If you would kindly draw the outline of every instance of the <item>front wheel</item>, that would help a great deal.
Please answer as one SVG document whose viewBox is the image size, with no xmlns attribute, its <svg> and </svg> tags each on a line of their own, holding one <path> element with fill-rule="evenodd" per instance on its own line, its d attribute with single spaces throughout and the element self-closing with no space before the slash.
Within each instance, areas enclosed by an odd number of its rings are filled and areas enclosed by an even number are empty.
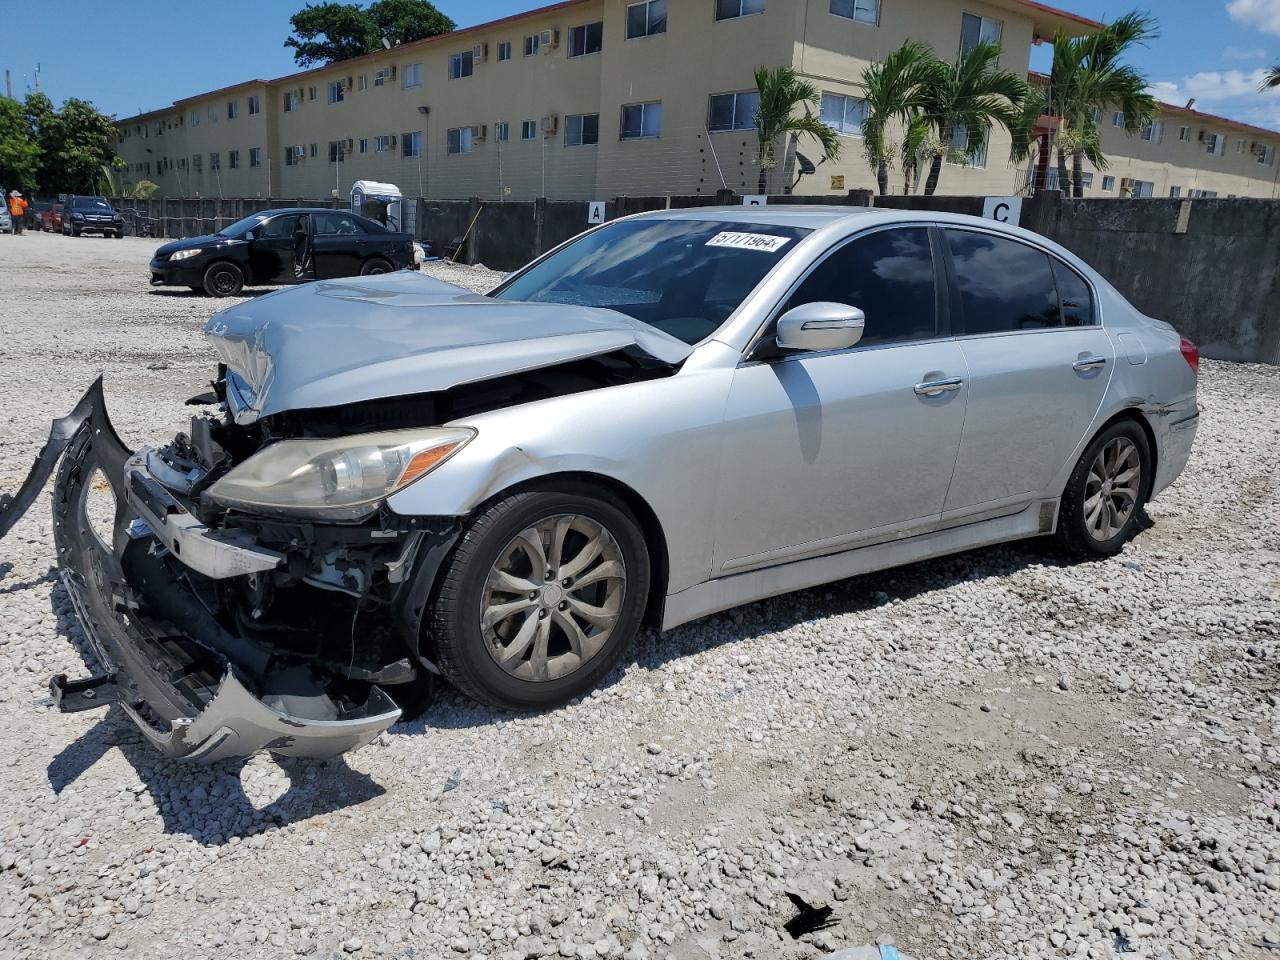
<svg viewBox="0 0 1280 960">
<path fill-rule="evenodd" d="M 625 505 L 591 488 L 574 486 L 561 491 L 523 492 L 504 497 L 483 508 L 465 532 L 443 574 L 429 622 L 436 653 L 445 676 L 466 695 L 486 703 L 510 709 L 539 709 L 562 704 L 591 690 L 613 668 L 639 632 L 649 590 L 650 559 L 640 526 Z"/>
<path fill-rule="evenodd" d="M 1071 475 L 1062 498 L 1057 536 L 1059 544 L 1069 552 L 1079 556 L 1107 557 L 1116 555 L 1136 532 L 1141 512 L 1151 486 L 1152 459 L 1149 442 L 1141 426 L 1131 419 L 1116 422 L 1101 432 L 1086 448 Z"/>
<path fill-rule="evenodd" d="M 208 295 L 217 298 L 223 298 L 237 295 L 242 291 L 244 281 L 243 274 L 239 267 L 233 263 L 223 261 L 210 265 L 205 272 L 203 279 L 203 288 Z"/>
</svg>

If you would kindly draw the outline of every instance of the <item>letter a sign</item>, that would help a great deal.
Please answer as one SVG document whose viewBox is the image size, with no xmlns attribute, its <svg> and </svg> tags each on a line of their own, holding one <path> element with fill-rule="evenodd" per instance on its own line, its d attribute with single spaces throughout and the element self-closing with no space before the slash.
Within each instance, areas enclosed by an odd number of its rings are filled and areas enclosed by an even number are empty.
<svg viewBox="0 0 1280 960">
<path fill-rule="evenodd" d="M 601 224 L 605 222 L 605 213 L 606 201 L 590 201 L 587 220 L 588 224 L 593 225 Z"/>
</svg>

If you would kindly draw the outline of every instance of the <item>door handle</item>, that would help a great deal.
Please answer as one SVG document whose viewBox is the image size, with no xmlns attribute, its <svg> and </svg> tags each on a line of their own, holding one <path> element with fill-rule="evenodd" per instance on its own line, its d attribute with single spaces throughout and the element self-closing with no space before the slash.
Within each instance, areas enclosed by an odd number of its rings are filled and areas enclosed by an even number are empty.
<svg viewBox="0 0 1280 960">
<path fill-rule="evenodd" d="M 1082 372 L 1102 368 L 1107 362 L 1107 358 L 1103 356 L 1095 355 L 1076 360 L 1073 364 L 1073 369 L 1078 372 Z"/>
<path fill-rule="evenodd" d="M 914 391 L 917 395 L 929 397 L 936 397 L 948 392 L 957 392 L 963 384 L 963 378 L 955 377 L 919 383 L 915 385 Z"/>
</svg>

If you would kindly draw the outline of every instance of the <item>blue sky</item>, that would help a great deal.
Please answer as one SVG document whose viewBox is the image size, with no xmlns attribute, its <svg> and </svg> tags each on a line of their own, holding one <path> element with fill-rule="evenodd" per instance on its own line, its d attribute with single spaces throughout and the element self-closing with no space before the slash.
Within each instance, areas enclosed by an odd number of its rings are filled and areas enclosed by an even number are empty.
<svg viewBox="0 0 1280 960">
<path fill-rule="evenodd" d="M 303 5 L 303 0 L 108 0 L 4 0 L 5 13 L 0 18 L 0 65 L 12 70 L 15 94 L 22 96 L 40 62 L 42 89 L 58 102 L 71 95 L 91 99 L 103 110 L 123 116 L 167 105 L 170 101 L 251 78 L 275 78 L 297 69 L 282 42 L 289 34 L 288 17 Z M 1280 0 L 1134 0 L 1133 4 L 1111 0 L 1046 0 L 1052 4 L 1099 20 L 1114 17 L 1136 6 L 1151 8 L 1162 24 L 1161 38 L 1133 58 L 1148 74 L 1159 98 L 1180 104 L 1195 96 L 1198 109 L 1280 130 L 1280 93 L 1257 94 L 1257 82 L 1267 63 L 1280 62 Z M 545 0 L 437 0 L 437 5 L 464 27 L 539 6 Z M 1032 67 L 1046 67 L 1043 49 L 1033 56 Z"/>
</svg>

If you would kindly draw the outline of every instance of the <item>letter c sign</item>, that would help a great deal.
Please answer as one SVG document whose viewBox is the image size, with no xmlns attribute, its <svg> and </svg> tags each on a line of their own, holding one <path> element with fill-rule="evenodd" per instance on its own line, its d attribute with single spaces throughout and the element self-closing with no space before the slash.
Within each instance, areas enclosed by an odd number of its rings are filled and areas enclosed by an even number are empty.
<svg viewBox="0 0 1280 960">
<path fill-rule="evenodd" d="M 1020 225 L 1020 221 L 1023 198 L 1019 196 L 1011 197 L 988 197 L 984 199 L 983 217 L 1016 226 Z"/>
</svg>

